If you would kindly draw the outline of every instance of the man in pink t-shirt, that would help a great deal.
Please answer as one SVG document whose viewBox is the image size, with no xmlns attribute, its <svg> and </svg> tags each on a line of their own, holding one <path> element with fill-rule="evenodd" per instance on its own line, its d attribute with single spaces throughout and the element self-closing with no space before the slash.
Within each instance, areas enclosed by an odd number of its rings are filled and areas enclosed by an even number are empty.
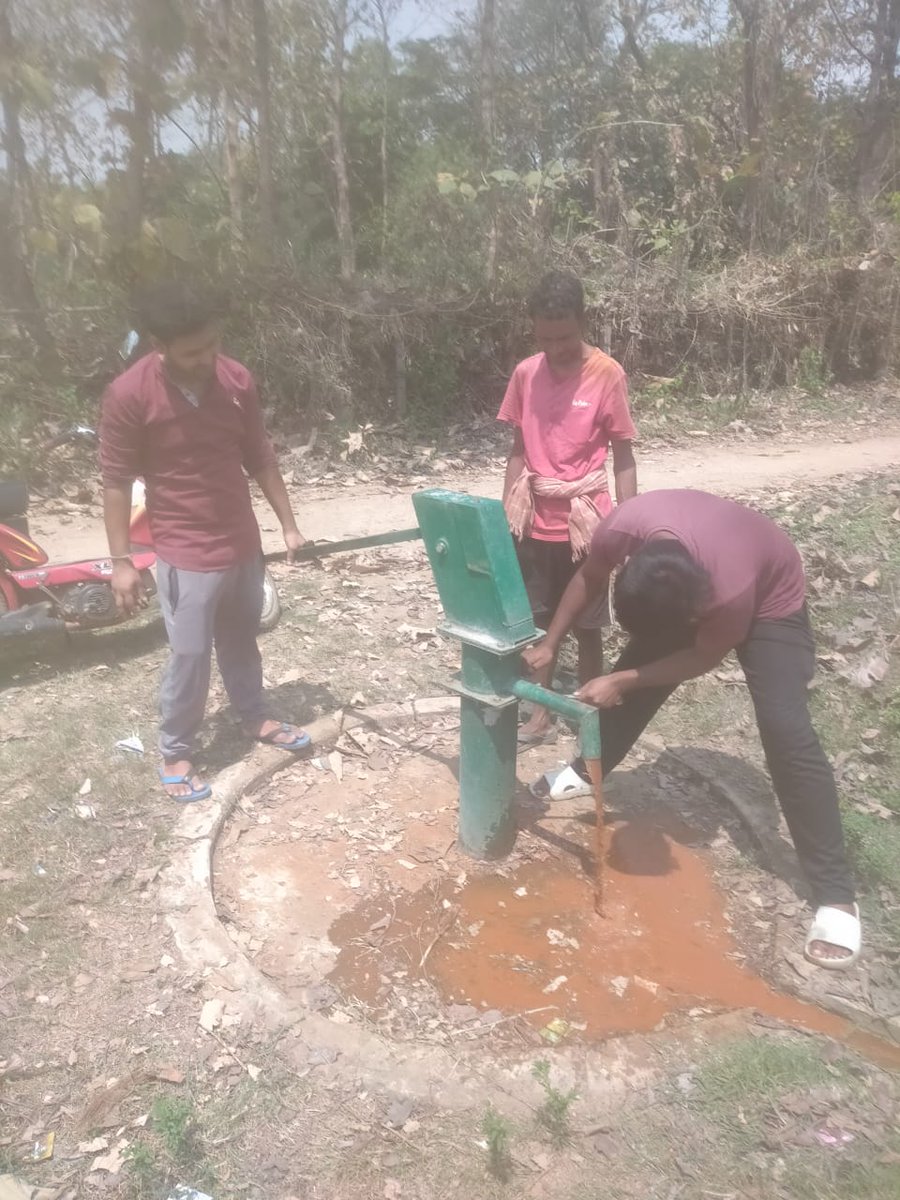
<svg viewBox="0 0 900 1200">
<path fill-rule="evenodd" d="M 512 531 L 517 539 L 521 566 L 537 625 L 548 628 L 562 596 L 588 550 L 595 528 L 613 510 L 605 466 L 611 446 L 617 502 L 636 495 L 637 487 L 632 441 L 636 434 L 629 410 L 625 373 L 615 360 L 584 341 L 584 296 L 581 282 L 569 272 L 551 272 L 542 279 L 530 297 L 529 312 L 539 353 L 517 364 L 497 418 L 516 428 L 506 471 L 503 498 Z M 601 626 L 609 619 L 606 596 L 598 596 L 594 604 L 580 615 L 574 631 L 577 640 L 579 681 L 584 683 L 600 674 L 603 662 Z M 548 711 L 537 707 L 519 733 L 520 744 L 534 744 L 554 738 Z M 549 684 L 556 660 L 538 675 L 539 683 Z"/>
<path fill-rule="evenodd" d="M 746 678 L 772 783 L 811 889 L 817 911 L 804 948 L 809 961 L 831 969 L 846 969 L 858 960 L 861 942 L 859 914 L 845 846 L 834 774 L 811 723 L 807 687 L 815 672 L 815 648 L 805 602 L 805 581 L 801 557 L 786 533 L 765 516 L 737 503 L 699 491 L 677 489 L 648 492 L 623 504 L 597 529 L 589 556 L 563 596 L 543 642 L 523 653 L 526 664 L 537 673 L 552 662 L 562 639 L 597 595 L 606 595 L 611 573 L 617 572 L 613 595 L 617 619 L 631 639 L 613 671 L 582 686 L 575 696 L 599 708 L 604 776 L 625 758 L 649 722 L 679 684 L 711 671 L 734 650 Z M 592 793 L 582 759 L 559 771 L 547 774 L 531 789 L 536 795 L 556 799 Z"/>
</svg>

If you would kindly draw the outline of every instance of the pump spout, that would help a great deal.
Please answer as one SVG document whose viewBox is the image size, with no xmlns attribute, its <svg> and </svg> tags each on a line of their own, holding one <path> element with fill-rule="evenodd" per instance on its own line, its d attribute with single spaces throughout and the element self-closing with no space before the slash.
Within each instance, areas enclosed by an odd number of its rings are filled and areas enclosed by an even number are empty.
<svg viewBox="0 0 900 1200">
<path fill-rule="evenodd" d="M 578 723 L 582 755 L 586 760 L 601 759 L 601 751 L 599 713 L 597 709 L 568 696 L 564 696 L 526 680 L 519 679 L 514 682 L 512 689 L 515 696 L 520 700 L 528 701 L 547 708 Z"/>
</svg>

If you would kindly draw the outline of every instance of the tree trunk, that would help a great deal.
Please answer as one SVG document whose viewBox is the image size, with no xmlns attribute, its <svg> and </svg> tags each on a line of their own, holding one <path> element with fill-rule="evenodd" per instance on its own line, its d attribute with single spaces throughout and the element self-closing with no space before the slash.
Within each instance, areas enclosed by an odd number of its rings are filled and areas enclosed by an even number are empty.
<svg viewBox="0 0 900 1200">
<path fill-rule="evenodd" d="M 330 135 L 336 196 L 335 221 L 339 247 L 341 280 L 351 283 L 356 273 L 355 242 L 351 216 L 350 191 L 344 128 L 344 78 L 346 43 L 348 27 L 348 0 L 333 0 L 330 11 L 332 47 L 330 101 Z"/>
<path fill-rule="evenodd" d="M 748 248 L 752 250 L 758 241 L 761 223 L 761 173 L 763 168 L 764 110 L 764 91 L 765 87 L 763 54 L 772 54 L 772 47 L 764 44 L 767 0 L 734 0 L 741 20 L 742 48 L 742 92 L 745 150 L 745 188 L 743 204 L 743 216 L 745 236 Z"/>
<path fill-rule="evenodd" d="M 480 53 L 479 76 L 481 171 L 485 174 L 490 167 L 494 152 L 496 133 L 496 15 L 495 0 L 480 0 Z M 489 192 L 490 220 L 485 257 L 485 276 L 488 287 L 492 289 L 496 283 L 499 242 L 499 197 L 493 192 Z"/>
<path fill-rule="evenodd" d="M 126 240 L 135 241 L 139 238 L 143 224 L 146 164 L 152 153 L 153 145 L 153 107 L 152 103 L 153 57 L 148 28 L 147 9 L 154 0 L 134 0 L 131 20 L 128 77 L 131 89 L 131 109 L 128 122 L 130 141 L 125 174 L 125 205 L 123 229 Z"/>
<path fill-rule="evenodd" d="M 276 229 L 273 151 L 273 135 L 271 81 L 271 40 L 266 0 L 253 0 L 252 12 L 258 97 L 258 169 L 259 173 L 258 194 L 259 213 L 258 218 L 259 242 L 265 262 L 273 258 Z"/>
<path fill-rule="evenodd" d="M 395 418 L 400 421 L 405 420 L 407 409 L 408 353 L 402 325 L 402 317 L 398 317 L 396 333 L 394 340 L 395 362 Z"/>
<path fill-rule="evenodd" d="M 380 156 L 382 200 L 380 256 L 383 268 L 386 260 L 389 217 L 388 131 L 389 115 L 389 91 L 392 63 L 389 35 L 386 0 L 374 0 L 379 23 L 382 55 L 382 76 Z"/>
<path fill-rule="evenodd" d="M 480 31 L 480 104 L 482 157 L 487 165 L 494 150 L 496 127 L 496 13 L 495 0 L 481 0 Z"/>
<path fill-rule="evenodd" d="M 594 133 L 591 146 L 591 184 L 595 216 L 600 225 L 599 234 L 612 245 L 616 242 L 621 228 L 623 212 L 625 207 L 623 191 L 617 165 L 616 129 L 600 130 Z"/>
<path fill-rule="evenodd" d="M 0 103 L 4 126 L 3 147 L 7 164 L 5 188 L 0 184 L 0 286 L 17 312 L 17 322 L 34 344 L 43 370 L 53 379 L 62 377 L 62 366 L 56 345 L 37 295 L 27 256 L 25 230 L 30 169 L 20 123 L 19 99 L 16 82 L 17 49 L 12 29 L 11 0 L 0 0 Z"/>
<path fill-rule="evenodd" d="M 874 25 L 872 30 L 873 48 L 870 60 L 871 66 L 863 113 L 863 124 L 857 158 L 857 193 L 861 201 L 868 204 L 874 200 L 882 185 L 888 165 L 897 111 L 897 83 L 898 49 L 900 45 L 900 0 L 877 0 Z"/>
<path fill-rule="evenodd" d="M 222 73 L 222 99 L 224 134 L 224 152 L 225 170 L 233 244 L 236 248 L 241 243 L 243 227 L 243 193 L 239 159 L 240 155 L 239 122 L 235 97 L 235 83 L 236 67 L 233 43 L 233 23 L 234 17 L 232 0 L 220 0 L 222 19 L 220 50 Z"/>
</svg>

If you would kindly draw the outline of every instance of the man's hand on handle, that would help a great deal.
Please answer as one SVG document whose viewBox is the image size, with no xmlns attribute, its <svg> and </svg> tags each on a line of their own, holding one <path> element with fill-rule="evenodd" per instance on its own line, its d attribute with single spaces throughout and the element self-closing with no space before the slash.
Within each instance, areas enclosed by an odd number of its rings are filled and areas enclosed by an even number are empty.
<svg viewBox="0 0 900 1200">
<path fill-rule="evenodd" d="M 284 530 L 284 537 L 287 553 L 287 560 L 288 564 L 293 564 L 296 560 L 296 556 L 300 549 L 307 544 L 307 539 L 296 528 Z"/>
<path fill-rule="evenodd" d="M 129 560 L 122 560 L 114 563 L 111 581 L 111 586 L 119 612 L 126 617 L 131 616 L 137 609 L 145 607 L 147 603 L 140 571 Z"/>
<path fill-rule="evenodd" d="M 606 709 L 622 705 L 624 701 L 626 692 L 622 679 L 615 673 L 598 677 L 585 684 L 574 693 L 576 699 L 601 709 Z"/>
<path fill-rule="evenodd" d="M 556 656 L 556 651 L 546 638 L 522 652 L 522 660 L 531 674 L 538 674 L 553 664 Z"/>
</svg>

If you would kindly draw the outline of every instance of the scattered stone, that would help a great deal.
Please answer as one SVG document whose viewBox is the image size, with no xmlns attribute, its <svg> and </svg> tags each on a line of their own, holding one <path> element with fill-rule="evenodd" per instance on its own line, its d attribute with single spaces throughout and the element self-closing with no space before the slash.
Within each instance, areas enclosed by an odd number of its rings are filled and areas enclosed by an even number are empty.
<svg viewBox="0 0 900 1200">
<path fill-rule="evenodd" d="M 92 1140 L 79 1143 L 77 1147 L 79 1153 L 87 1155 L 94 1154 L 99 1154 L 109 1149 L 109 1144 L 107 1139 L 102 1137 L 98 1137 Z"/>
<path fill-rule="evenodd" d="M 114 1147 L 107 1154 L 97 1157 L 92 1164 L 92 1171 L 115 1175 L 120 1172 L 125 1162 L 125 1153 L 129 1144 L 126 1138 L 121 1138 Z"/>
<path fill-rule="evenodd" d="M 408 1097 L 396 1100 L 390 1105 L 385 1117 L 385 1123 L 388 1127 L 399 1130 L 403 1128 L 411 1117 L 414 1107 L 414 1100 Z"/>
<path fill-rule="evenodd" d="M 447 1018 L 452 1024 L 462 1025 L 466 1024 L 476 1019 L 479 1015 L 479 1011 L 475 1006 L 468 1004 L 451 1004 L 446 1011 Z"/>
<path fill-rule="evenodd" d="M 224 1001 L 220 999 L 212 999 L 204 1002 L 198 1023 L 206 1032 L 211 1033 L 222 1023 L 225 1007 Z"/>
<path fill-rule="evenodd" d="M 325 1066 L 333 1064 L 339 1057 L 339 1052 L 335 1049 L 331 1047 L 319 1047 L 310 1049 L 307 1060 L 307 1066 L 312 1067 Z"/>
<path fill-rule="evenodd" d="M 306 1006 L 313 1011 L 321 1011 L 331 1007 L 339 1000 L 340 996 L 336 988 L 330 983 L 326 981 L 312 986 L 306 995 Z"/>
</svg>

